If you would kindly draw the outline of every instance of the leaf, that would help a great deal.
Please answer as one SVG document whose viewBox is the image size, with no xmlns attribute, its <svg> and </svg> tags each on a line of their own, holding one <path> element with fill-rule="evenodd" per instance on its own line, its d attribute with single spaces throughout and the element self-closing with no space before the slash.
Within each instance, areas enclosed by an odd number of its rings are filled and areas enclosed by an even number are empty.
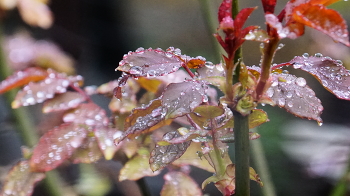
<svg viewBox="0 0 350 196">
<path fill-rule="evenodd" d="M 266 43 L 268 43 L 270 39 L 270 37 L 266 31 L 261 29 L 255 29 L 249 32 L 249 33 L 245 35 L 244 39 L 247 40 L 256 41 Z"/>
<path fill-rule="evenodd" d="M 188 147 L 186 151 L 179 159 L 175 160 L 172 164 L 180 167 L 186 165 L 192 165 L 194 166 L 213 173 L 215 172 L 214 168 L 203 158 L 203 159 L 199 157 L 197 152 L 199 151 L 200 153 L 201 149 L 201 143 L 195 142 L 191 142 L 190 146 Z"/>
<path fill-rule="evenodd" d="M 99 126 L 95 128 L 94 134 L 100 149 L 104 156 L 106 160 L 111 160 L 113 157 L 115 153 L 120 147 L 122 145 L 115 145 L 114 142 L 115 138 L 116 140 L 117 135 L 121 135 L 123 133 L 120 131 L 116 130 L 116 129 L 103 126 Z"/>
<path fill-rule="evenodd" d="M 47 71 L 40 68 L 35 67 L 31 67 L 22 71 L 18 71 L 14 73 L 10 76 L 8 77 L 0 83 L 0 94 L 1 94 L 10 90 L 14 88 L 22 86 L 27 84 L 31 82 L 36 82 L 45 79 L 48 75 Z"/>
<path fill-rule="evenodd" d="M 274 13 L 274 11 L 276 4 L 276 0 L 262 0 L 263 7 L 264 11 L 264 13 Z"/>
<path fill-rule="evenodd" d="M 148 91 L 155 93 L 159 90 L 159 86 L 163 83 L 160 80 L 156 79 L 142 78 L 142 77 L 138 79 L 137 82 L 139 85 Z"/>
<path fill-rule="evenodd" d="M 164 91 L 161 99 L 163 107 L 166 108 L 166 118 L 175 118 L 179 116 L 182 116 L 191 112 L 194 108 L 198 106 L 203 102 L 207 102 L 208 98 L 206 94 L 206 90 L 208 87 L 204 82 L 194 81 L 186 81 L 179 83 L 173 83 L 168 85 Z"/>
<path fill-rule="evenodd" d="M 73 154 L 70 158 L 71 161 L 76 164 L 79 163 L 93 163 L 101 159 L 103 155 L 99 147 L 95 137 L 91 136 L 91 132 L 90 134 L 89 132 L 88 137 L 86 137 L 81 145 L 75 150 Z"/>
<path fill-rule="evenodd" d="M 152 150 L 150 159 L 149 161 L 152 171 L 156 171 L 161 169 L 165 167 L 172 162 L 181 157 L 189 146 L 191 142 L 191 141 L 181 143 L 177 144 L 173 144 L 166 146 L 162 146 L 156 145 L 154 149 Z M 168 141 L 174 138 L 180 137 L 181 135 L 178 131 L 174 130 L 176 131 L 171 131 L 165 134 L 164 135 L 162 140 Z"/>
<path fill-rule="evenodd" d="M 53 18 L 52 13 L 47 5 L 44 2 L 46 1 L 26 0 L 20 0 L 22 1 L 18 1 L 17 7 L 22 18 L 26 23 L 32 26 L 38 26 L 45 29 L 50 28 L 53 22 Z"/>
<path fill-rule="evenodd" d="M 225 75 L 224 69 L 221 63 L 219 64 L 206 63 L 206 65 L 197 69 L 196 71 L 200 76 L 200 78 L 214 77 L 218 77 L 219 76 L 224 77 Z"/>
<path fill-rule="evenodd" d="M 57 95 L 52 99 L 45 101 L 42 109 L 43 113 L 46 113 L 60 111 L 78 107 L 80 103 L 86 101 L 86 97 L 76 92 L 65 92 L 67 93 Z"/>
<path fill-rule="evenodd" d="M 40 173 L 32 172 L 28 162 L 27 160 L 22 160 L 17 163 L 11 170 L 7 175 L 1 191 L 0 194 L 2 196 L 28 196 L 32 195 L 33 190 L 34 186 L 37 182 L 43 180 L 41 179 L 45 178 L 45 173 Z"/>
<path fill-rule="evenodd" d="M 341 60 L 335 60 L 328 57 L 324 57 L 319 53 L 315 54 L 315 56 L 309 56 L 305 53 L 302 57 L 298 56 L 293 59 L 288 63 L 292 64 L 295 69 L 300 69 L 309 73 L 313 75 L 328 91 L 332 93 L 336 96 L 341 99 L 350 100 L 350 75 L 348 70 L 343 67 Z"/>
<path fill-rule="evenodd" d="M 244 27 L 243 26 L 248 18 L 255 9 L 257 9 L 257 7 L 252 7 L 250 8 L 244 8 L 241 10 L 239 12 L 235 18 L 234 21 L 234 26 L 235 30 L 237 33 L 241 31 L 240 30 Z M 243 38 L 245 35 L 244 33 Z"/>
<path fill-rule="evenodd" d="M 232 0 L 223 0 L 223 1 L 220 5 L 218 13 L 218 20 L 220 24 L 222 20 L 227 17 L 231 17 L 232 19 Z"/>
<path fill-rule="evenodd" d="M 266 112 L 260 109 L 253 109 L 251 114 L 249 114 L 249 129 L 251 129 L 260 125 L 268 121 L 269 121 L 268 117 Z"/>
<path fill-rule="evenodd" d="M 56 168 L 58 166 L 71 156 L 74 153 L 75 149 L 81 146 L 86 135 L 87 134 L 85 129 L 74 124 L 66 123 L 54 128 L 46 133 L 40 138 L 39 142 L 33 151 L 33 154 L 30 160 L 30 166 L 33 171 L 42 172 L 46 172 Z"/>
<path fill-rule="evenodd" d="M 27 85 L 20 91 L 17 94 L 14 101 L 12 103 L 12 107 L 15 108 L 22 106 L 35 105 L 33 104 L 41 103 L 46 100 L 53 98 L 55 94 L 60 94 L 66 92 L 69 85 L 79 85 L 82 81 L 82 76 L 68 76 L 68 77 L 64 74 L 57 73 L 51 70 L 49 73 L 49 77 L 39 82 L 35 83 L 30 83 Z"/>
<path fill-rule="evenodd" d="M 166 75 L 174 72 L 178 70 L 182 66 L 182 62 L 178 56 L 173 53 L 164 51 L 160 49 L 147 49 L 139 48 L 134 52 L 130 52 L 124 56 L 122 62 L 121 60 L 118 67 L 116 70 L 125 72 L 134 77 L 154 77 Z"/>
<path fill-rule="evenodd" d="M 298 79 L 296 76 L 282 73 L 282 74 L 273 73 L 271 76 L 271 87 L 264 93 L 269 97 L 280 107 L 284 107 L 287 111 L 299 117 L 304 118 L 312 119 L 318 121 L 320 124 L 323 120 L 320 118 L 323 108 L 319 99 L 315 95 L 314 91 L 306 85 L 305 79 L 300 77 Z"/>
<path fill-rule="evenodd" d="M 350 47 L 348 32 L 346 22 L 336 10 L 326 8 L 322 5 L 312 5 L 311 2 L 306 4 L 302 4 L 298 6 L 293 9 L 293 14 L 292 16 L 294 20 L 305 25 L 309 26 L 322 32 L 328 35 L 334 39 L 334 40 L 344 44 Z"/>
<path fill-rule="evenodd" d="M 175 137 L 171 139 L 166 140 L 162 140 L 156 143 L 161 146 L 166 145 L 183 143 L 189 141 L 190 141 L 199 137 L 205 137 L 208 133 L 208 131 L 206 130 L 200 130 L 202 129 L 197 130 L 193 130 L 182 127 L 183 128 L 179 128 L 178 131 L 180 134 L 180 136 L 179 137 Z"/>
<path fill-rule="evenodd" d="M 262 188 L 263 184 L 259 176 L 256 172 L 251 166 L 249 169 L 250 179 L 256 181 Z"/>
<path fill-rule="evenodd" d="M 203 117 L 209 119 L 214 119 L 216 117 L 220 116 L 225 113 L 224 109 L 218 106 L 206 105 L 202 105 L 197 107 L 192 111 Z"/>
<path fill-rule="evenodd" d="M 80 104 L 78 108 L 72 110 L 64 114 L 63 119 L 64 122 L 71 122 L 82 125 L 87 126 L 103 125 L 107 126 L 109 121 L 105 111 L 97 105 L 91 102 L 90 103 L 86 103 Z"/>
<path fill-rule="evenodd" d="M 128 180 L 133 180 L 135 181 L 146 176 L 155 176 L 159 174 L 161 172 L 159 171 L 153 172 L 150 168 L 149 159 L 149 155 L 137 155 L 131 159 L 127 162 L 125 163 L 124 167 L 120 170 L 119 181 Z"/>
<path fill-rule="evenodd" d="M 186 62 L 186 66 L 191 69 L 197 69 L 204 66 L 206 62 L 205 59 L 198 58 L 194 58 Z M 208 63 L 210 63 L 209 61 Z"/>
<path fill-rule="evenodd" d="M 202 192 L 195 181 L 189 176 L 186 174 L 182 172 L 174 171 L 170 171 L 172 172 L 169 172 L 164 175 L 165 183 L 161 191 L 160 195 L 163 196 L 201 196 Z"/>
</svg>

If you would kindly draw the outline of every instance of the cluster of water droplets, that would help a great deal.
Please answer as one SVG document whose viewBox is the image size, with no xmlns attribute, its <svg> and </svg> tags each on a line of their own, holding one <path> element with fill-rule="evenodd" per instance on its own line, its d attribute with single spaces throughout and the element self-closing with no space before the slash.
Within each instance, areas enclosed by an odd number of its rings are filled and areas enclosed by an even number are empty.
<svg viewBox="0 0 350 196">
<path fill-rule="evenodd" d="M 50 99 L 45 102 L 42 110 L 45 113 L 56 111 L 60 111 L 78 107 L 79 104 L 86 100 L 86 98 L 82 95 L 80 93 L 74 92 L 66 92 L 66 93 L 55 96 L 53 99 Z"/>
<path fill-rule="evenodd" d="M 90 126 L 99 125 L 104 125 L 104 126 L 108 125 L 108 119 L 104 110 L 95 104 L 93 103 L 88 103 L 84 104 L 80 104 L 79 107 L 70 112 L 66 113 L 63 117 L 63 121 L 66 122 L 73 122 L 77 124 L 82 124 Z"/>
</svg>

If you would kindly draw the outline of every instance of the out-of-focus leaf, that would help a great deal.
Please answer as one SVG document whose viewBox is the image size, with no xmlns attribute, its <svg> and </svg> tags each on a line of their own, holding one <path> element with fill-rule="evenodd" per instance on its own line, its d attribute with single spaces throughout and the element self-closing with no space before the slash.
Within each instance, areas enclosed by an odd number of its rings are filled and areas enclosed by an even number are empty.
<svg viewBox="0 0 350 196">
<path fill-rule="evenodd" d="M 263 182 L 261 180 L 259 176 L 251 166 L 249 169 L 250 179 L 256 181 L 261 187 L 263 186 Z"/>
<path fill-rule="evenodd" d="M 154 149 L 152 150 L 150 159 L 149 160 L 150 166 L 153 172 L 161 169 L 182 156 L 185 152 L 189 145 L 190 145 L 191 141 L 181 143 L 177 144 L 166 145 L 168 146 L 162 146 L 156 145 Z M 181 135 L 179 132 L 175 130 L 176 131 L 171 131 L 167 133 L 163 136 L 162 140 L 167 141 L 169 141 L 174 138 L 180 137 Z"/>
<path fill-rule="evenodd" d="M 209 87 L 205 83 L 197 81 L 187 81 L 180 83 L 173 83 L 167 86 L 167 87 L 163 93 L 162 100 L 162 104 L 165 109 L 166 107 L 166 118 L 174 118 L 190 113 L 194 108 L 198 106 L 203 102 L 207 102 L 208 98 L 206 94 L 206 89 Z"/>
<path fill-rule="evenodd" d="M 186 174 L 182 172 L 172 171 L 164 175 L 165 183 L 161 191 L 160 195 L 163 196 L 201 196 L 202 192 L 195 181 L 189 176 Z"/>
<path fill-rule="evenodd" d="M 138 84 L 142 87 L 148 91 L 155 93 L 158 91 L 159 87 L 160 86 L 162 82 L 160 80 L 156 79 L 152 79 L 140 77 L 137 81 Z"/>
<path fill-rule="evenodd" d="M 249 32 L 249 33 L 245 35 L 244 39 L 246 40 L 255 41 L 266 43 L 269 42 L 270 38 L 266 31 L 261 29 L 254 29 L 254 30 Z"/>
<path fill-rule="evenodd" d="M 42 109 L 43 113 L 47 113 L 56 111 L 60 111 L 78 107 L 78 105 L 86 100 L 86 97 L 76 92 L 65 92 L 67 93 L 57 95 L 52 99 L 45 101 Z"/>
<path fill-rule="evenodd" d="M 126 140 L 124 141 L 123 142 L 122 149 L 125 154 L 128 158 L 132 158 L 130 157 L 134 156 L 138 149 L 138 144 L 137 140 Z"/>
<path fill-rule="evenodd" d="M 22 71 L 18 71 L 12 74 L 12 75 L 8 77 L 0 83 L 0 94 L 8 91 L 14 88 L 22 86 L 27 84 L 31 82 L 36 82 L 45 79 L 48 75 L 47 71 L 40 68 L 35 67 L 31 67 Z"/>
<path fill-rule="evenodd" d="M 72 122 L 76 124 L 84 125 L 89 126 L 94 126 L 100 124 L 107 126 L 108 124 L 108 118 L 105 111 L 97 105 L 91 102 L 90 103 L 86 103 L 80 104 L 78 108 L 72 110 L 64 114 L 63 119 L 64 122 Z"/>
<path fill-rule="evenodd" d="M 81 146 L 87 133 L 85 129 L 79 126 L 72 124 L 67 123 L 54 128 L 43 135 L 40 139 L 38 145 L 34 148 L 32 156 L 30 160 L 30 166 L 33 171 L 44 172 L 54 169 L 67 159 L 74 153 L 75 149 Z"/>
<path fill-rule="evenodd" d="M 249 114 L 249 129 L 251 129 L 260 125 L 268 121 L 269 121 L 268 117 L 265 111 L 258 109 L 253 109 L 251 114 Z"/>
<path fill-rule="evenodd" d="M 154 77 L 166 75 L 174 72 L 178 70 L 182 66 L 182 62 L 180 59 L 180 57 L 170 52 L 166 52 L 160 49 L 147 49 L 139 48 L 134 52 L 130 52 L 124 56 L 122 62 L 121 60 L 118 67 L 116 70 L 125 72 L 134 77 Z"/>
<path fill-rule="evenodd" d="M 299 77 L 298 79 L 296 76 L 282 73 L 282 74 L 273 73 L 271 76 L 271 87 L 265 92 L 266 96 L 271 98 L 279 107 L 283 107 L 289 112 L 299 117 L 311 119 L 315 120 L 321 123 L 322 119 L 320 118 L 323 108 L 319 99 L 315 95 L 314 91 L 306 85 L 306 79 Z"/>
<path fill-rule="evenodd" d="M 329 91 L 341 99 L 350 100 L 350 75 L 348 70 L 344 68 L 341 61 L 332 59 L 329 57 L 324 57 L 319 53 L 309 57 L 306 53 L 302 57 L 298 56 L 291 60 L 289 63 L 292 64 L 295 69 L 300 69 L 307 72 L 311 74 Z M 299 84 L 304 84 L 304 80 L 299 79 Z"/>
<path fill-rule="evenodd" d="M 213 182 L 214 184 L 217 188 L 223 195 L 227 196 L 231 195 L 235 193 L 235 165 L 231 163 L 226 166 L 226 169 L 224 174 L 215 174 L 215 175 L 208 178 L 202 183 L 202 189 L 204 189 L 208 184 Z"/>
<path fill-rule="evenodd" d="M 293 9 L 293 19 L 298 22 L 311 27 L 320 31 L 330 36 L 336 41 L 340 42 L 348 46 L 350 46 L 347 27 L 345 20 L 341 16 L 337 11 L 327 8 L 322 5 L 316 5 L 318 4 L 312 5 L 310 1 L 309 3 L 299 5 Z"/>
<path fill-rule="evenodd" d="M 153 172 L 150 168 L 149 160 L 149 156 L 145 155 L 136 155 L 136 156 L 129 160 L 120 171 L 119 179 L 120 181 L 127 180 L 137 180 L 146 176 L 155 176 L 159 174 L 160 172 L 161 171 L 157 171 Z"/>
<path fill-rule="evenodd" d="M 187 63 L 186 61 L 186 66 L 190 68 L 191 69 L 197 69 L 204 66 L 206 62 L 204 61 L 206 60 L 198 59 L 193 59 L 189 60 Z"/>
<path fill-rule="evenodd" d="M 203 159 L 199 157 L 197 153 L 199 151 L 200 153 L 201 149 L 201 143 L 196 142 L 192 142 L 185 152 L 179 159 L 176 160 L 171 164 L 179 166 L 188 165 L 192 165 L 207 171 L 214 173 L 215 171 L 213 167 L 203 158 Z"/>
<path fill-rule="evenodd" d="M 18 92 L 15 99 L 12 103 L 12 107 L 15 108 L 22 106 L 35 105 L 33 104 L 41 103 L 46 100 L 53 98 L 55 94 L 60 94 L 66 92 L 69 85 L 79 85 L 82 81 L 82 76 L 68 76 L 68 77 L 64 74 L 57 73 L 51 70 L 49 71 L 49 77 L 39 82 L 35 83 L 30 83 L 24 87 L 21 91 Z"/>
<path fill-rule="evenodd" d="M 89 136 L 85 138 L 83 142 L 74 152 L 70 159 L 73 163 L 92 163 L 97 161 L 103 157 L 103 155 L 100 149 L 95 137 L 91 136 Z"/>
<path fill-rule="evenodd" d="M 31 0 L 19 0 L 17 5 L 19 10 L 19 12 L 23 20 L 28 24 L 34 26 L 38 26 L 45 29 L 50 28 L 53 22 L 53 17 L 51 12 L 48 6 L 41 1 Z"/>
<path fill-rule="evenodd" d="M 32 194 L 35 183 L 42 180 L 45 177 L 45 173 L 40 173 L 32 172 L 28 162 L 29 161 L 23 160 L 17 163 L 11 170 L 7 175 L 6 179 L 3 185 L 2 189 L 0 193 L 1 196 L 29 196 Z"/>
<path fill-rule="evenodd" d="M 206 105 L 202 105 L 197 107 L 192 111 L 203 117 L 209 119 L 214 119 L 214 118 L 222 115 L 223 113 L 224 115 L 224 109 L 218 106 Z"/>
<path fill-rule="evenodd" d="M 262 2 L 265 14 L 266 13 L 274 13 L 274 9 L 276 4 L 276 0 L 262 0 Z"/>
<path fill-rule="evenodd" d="M 111 160 L 113 157 L 116 151 L 119 149 L 121 145 L 116 145 L 115 146 L 114 141 L 117 137 L 117 136 L 122 134 L 122 132 L 115 129 L 103 126 L 97 126 L 94 132 L 96 139 L 100 149 L 102 152 L 106 160 Z"/>
</svg>

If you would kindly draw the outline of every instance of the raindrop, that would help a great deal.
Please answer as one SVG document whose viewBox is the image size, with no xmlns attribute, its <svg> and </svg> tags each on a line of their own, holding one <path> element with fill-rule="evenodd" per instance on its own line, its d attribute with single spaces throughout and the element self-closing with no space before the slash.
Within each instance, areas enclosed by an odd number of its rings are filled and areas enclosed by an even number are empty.
<svg viewBox="0 0 350 196">
<path fill-rule="evenodd" d="M 320 53 L 316 53 L 314 56 L 319 58 L 324 56 Z"/>
<path fill-rule="evenodd" d="M 318 126 L 322 126 L 324 124 L 322 122 L 318 122 Z"/>
<path fill-rule="evenodd" d="M 295 62 L 297 63 L 293 63 L 293 65 L 294 69 L 298 69 L 302 67 L 304 65 L 301 63 Z"/>
<path fill-rule="evenodd" d="M 135 67 L 131 67 L 129 70 L 129 73 L 135 75 L 140 75 L 142 72 L 142 68 L 138 66 L 133 66 Z"/>
<path fill-rule="evenodd" d="M 206 62 L 205 65 L 207 68 L 212 69 L 214 68 L 214 64 L 211 62 Z"/>
<path fill-rule="evenodd" d="M 283 98 L 279 98 L 278 101 L 278 105 L 281 107 L 285 106 L 285 99 Z"/>
<path fill-rule="evenodd" d="M 142 47 L 140 47 L 136 49 L 136 52 L 139 52 L 144 51 L 144 48 Z"/>
<path fill-rule="evenodd" d="M 309 54 L 307 53 L 305 53 L 301 56 L 304 58 L 308 58 L 309 56 Z"/>
<path fill-rule="evenodd" d="M 269 88 L 266 92 L 266 94 L 268 97 L 272 97 L 274 95 L 274 91 L 273 88 Z"/>
<path fill-rule="evenodd" d="M 185 92 L 181 92 L 180 94 L 181 96 L 185 95 Z"/>
<path fill-rule="evenodd" d="M 295 82 L 298 86 L 302 87 L 306 86 L 306 80 L 304 78 L 300 77 L 298 77 L 295 81 Z"/>
<path fill-rule="evenodd" d="M 287 105 L 289 106 L 287 107 L 293 107 L 293 102 L 291 101 L 290 102 L 289 101 Z"/>
<path fill-rule="evenodd" d="M 287 92 L 286 97 L 288 98 L 290 98 L 294 95 L 290 92 Z"/>
</svg>

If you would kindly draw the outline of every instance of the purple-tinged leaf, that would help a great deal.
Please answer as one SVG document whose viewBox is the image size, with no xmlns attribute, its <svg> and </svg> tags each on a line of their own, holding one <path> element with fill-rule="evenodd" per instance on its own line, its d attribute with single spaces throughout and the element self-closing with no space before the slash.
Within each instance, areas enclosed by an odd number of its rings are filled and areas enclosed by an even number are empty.
<svg viewBox="0 0 350 196">
<path fill-rule="evenodd" d="M 24 160 L 23 161 L 19 161 L 11 170 L 7 175 L 6 179 L 0 192 L 0 196 L 28 196 L 32 195 L 33 190 L 34 186 L 37 182 L 43 180 L 41 179 L 45 178 L 45 173 L 40 173 L 32 172 L 30 167 L 28 161 Z"/>
<path fill-rule="evenodd" d="M 97 88 L 97 92 L 101 94 L 112 94 L 114 89 L 114 88 L 118 86 L 119 82 L 118 80 L 115 80 L 108 82 L 101 85 Z"/>
<path fill-rule="evenodd" d="M 199 137 L 205 137 L 209 132 L 206 130 L 193 130 L 182 127 L 183 128 L 179 128 L 178 131 L 180 134 L 180 136 L 179 137 L 175 137 L 171 139 L 167 140 L 163 140 L 156 143 L 160 146 L 161 146 L 173 144 L 178 144 L 183 143 L 188 141 L 192 141 L 192 139 L 195 139 Z"/>
<path fill-rule="evenodd" d="M 67 110 L 69 109 L 78 107 L 79 104 L 85 101 L 86 101 L 86 97 L 76 92 L 65 92 L 67 93 L 57 95 L 52 99 L 45 101 L 42 109 L 43 113 L 46 113 L 58 111 Z"/>
<path fill-rule="evenodd" d="M 125 72 L 134 77 L 156 77 L 166 75 L 172 73 L 176 71 L 181 67 L 183 63 L 180 58 L 180 57 L 175 54 L 171 52 L 166 52 L 160 49 L 147 49 L 139 48 L 134 52 L 130 52 L 126 55 L 124 55 L 123 60 L 119 64 L 117 70 Z"/>
<path fill-rule="evenodd" d="M 198 106 L 203 102 L 207 102 L 208 98 L 206 94 L 206 90 L 208 87 L 204 82 L 194 81 L 185 81 L 181 83 L 175 83 L 169 84 L 163 93 L 162 100 L 162 104 L 165 109 L 166 107 L 166 118 L 175 118 L 179 116 L 182 116 L 189 113 L 193 111 L 194 108 Z"/>
<path fill-rule="evenodd" d="M 288 63 L 292 64 L 295 69 L 300 69 L 307 72 L 311 74 L 329 91 L 341 99 L 350 100 L 350 75 L 348 70 L 343 67 L 342 62 L 338 60 L 331 59 L 330 57 L 323 57 L 322 54 L 317 53 L 315 56 L 308 56 L 308 54 L 304 54 L 302 57 L 298 56 L 293 59 Z"/>
<path fill-rule="evenodd" d="M 44 79 L 48 76 L 48 72 L 47 71 L 40 68 L 35 67 L 31 67 L 22 71 L 18 71 L 14 73 L 10 76 L 8 77 L 0 83 L 0 94 L 8 91 L 14 88 L 22 86 L 27 84 L 31 82 L 36 82 Z"/>
<path fill-rule="evenodd" d="M 115 153 L 120 147 L 122 145 L 116 145 L 115 146 L 114 141 L 117 137 L 117 136 L 122 134 L 122 132 L 115 129 L 103 126 L 98 126 L 100 127 L 96 127 L 95 131 L 94 131 L 96 139 L 100 149 L 102 152 L 106 160 L 111 160 L 113 157 Z"/>
<path fill-rule="evenodd" d="M 63 119 L 64 122 L 72 122 L 76 124 L 84 125 L 89 126 L 103 125 L 107 126 L 108 124 L 108 118 L 105 111 L 97 105 L 93 103 L 84 103 L 79 105 L 79 107 L 75 109 L 64 114 Z"/>
<path fill-rule="evenodd" d="M 225 72 L 223 67 L 221 63 L 220 64 L 206 63 L 206 65 L 196 70 L 199 75 L 201 79 L 209 77 L 219 77 L 217 76 L 225 77 Z"/>
<path fill-rule="evenodd" d="M 169 172 L 164 175 L 165 183 L 161 191 L 160 195 L 163 196 L 201 196 L 202 192 L 195 181 L 189 176 L 186 174 L 182 172 L 174 171 L 170 171 L 172 172 Z"/>
<path fill-rule="evenodd" d="M 40 139 L 38 145 L 34 148 L 32 156 L 30 160 L 30 166 L 33 171 L 44 172 L 54 169 L 62 163 L 67 159 L 71 157 L 75 150 L 82 145 L 83 141 L 87 134 L 85 129 L 81 127 L 74 124 L 70 124 L 66 123 L 54 128 L 43 135 Z"/>
<path fill-rule="evenodd" d="M 172 162 L 181 157 L 189 146 L 191 142 L 191 141 L 181 143 L 177 144 L 166 145 L 168 146 L 162 146 L 156 145 L 156 147 L 152 150 L 150 159 L 149 160 L 150 166 L 153 172 L 161 169 L 165 167 Z M 165 134 L 164 135 L 162 140 L 169 141 L 175 138 L 180 137 L 181 137 L 181 135 L 176 129 L 175 131 L 171 131 Z"/>
<path fill-rule="evenodd" d="M 150 169 L 149 160 L 149 154 L 147 155 L 138 155 L 134 157 L 127 162 L 125 163 L 124 167 L 120 170 L 119 181 L 128 180 L 137 180 L 146 176 L 155 176 L 159 174 L 161 172 L 159 171 L 154 172 Z"/>
<path fill-rule="evenodd" d="M 79 163 L 93 163 L 99 160 L 103 157 L 103 155 L 99 147 L 95 137 L 91 136 L 87 136 L 89 137 L 86 137 L 81 145 L 75 150 L 73 154 L 70 158 L 71 161 L 76 164 Z"/>
<path fill-rule="evenodd" d="M 304 118 L 312 119 L 318 121 L 320 124 L 323 120 L 320 118 L 323 108 L 319 99 L 315 95 L 314 91 L 306 85 L 306 79 L 299 77 L 298 79 L 296 76 L 282 73 L 282 74 L 273 73 L 271 76 L 271 87 L 265 92 L 266 96 L 271 98 L 279 107 L 283 107 L 289 112 L 299 117 Z"/>
</svg>

